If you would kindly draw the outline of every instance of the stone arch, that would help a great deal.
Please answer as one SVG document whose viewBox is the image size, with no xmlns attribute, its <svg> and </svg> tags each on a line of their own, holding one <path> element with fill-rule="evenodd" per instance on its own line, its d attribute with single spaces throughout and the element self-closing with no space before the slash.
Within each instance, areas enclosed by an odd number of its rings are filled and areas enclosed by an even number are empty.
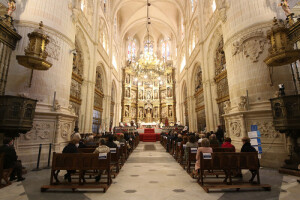
<svg viewBox="0 0 300 200">
<path fill-rule="evenodd" d="M 89 68 L 90 58 L 89 48 L 87 44 L 88 44 L 85 36 L 83 32 L 80 27 L 77 26 L 76 29 L 75 39 L 75 43 L 77 43 L 81 49 L 82 50 L 83 60 L 83 67 L 84 65 L 83 72 L 83 77 L 85 80 L 88 75 Z"/>
<path fill-rule="evenodd" d="M 115 106 L 117 99 L 117 86 L 115 80 L 112 80 L 111 93 L 111 97 L 110 114 L 110 131 L 112 130 L 113 124 L 117 125 L 116 119 L 117 121 L 116 108 L 116 104 Z"/>
<path fill-rule="evenodd" d="M 218 62 L 217 57 L 217 52 L 219 47 L 220 49 L 220 43 L 221 45 L 222 41 L 224 46 L 223 37 L 221 26 L 218 26 L 215 30 L 213 35 L 210 41 L 207 62 L 208 66 L 209 76 L 208 80 L 214 80 L 215 84 L 213 87 L 212 99 L 216 99 L 216 102 L 213 102 L 213 112 L 218 113 L 216 121 L 217 120 L 215 125 L 221 125 L 224 131 L 225 129 L 225 121 L 223 116 L 225 103 L 226 101 L 230 101 L 227 75 L 226 64 L 223 71 L 216 73 L 216 62 Z M 226 63 L 226 59 L 224 49 L 223 50 L 224 56 L 225 61 Z M 221 96 L 220 94 L 220 90 L 222 94 Z"/>
<path fill-rule="evenodd" d="M 103 91 L 104 95 L 105 95 L 109 94 L 108 87 L 109 89 L 108 82 L 107 74 L 104 63 L 102 62 L 98 62 L 96 69 L 97 72 L 97 70 L 101 72 L 102 76 L 102 83 Z"/>
</svg>

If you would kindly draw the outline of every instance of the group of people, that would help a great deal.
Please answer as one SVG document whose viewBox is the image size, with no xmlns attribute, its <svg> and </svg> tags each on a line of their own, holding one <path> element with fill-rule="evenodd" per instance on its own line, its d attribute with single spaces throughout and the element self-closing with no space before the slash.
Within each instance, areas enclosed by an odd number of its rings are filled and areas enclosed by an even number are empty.
<svg viewBox="0 0 300 200">
<path fill-rule="evenodd" d="M 132 133 L 128 133 L 118 135 L 109 133 L 105 134 L 101 134 L 96 137 L 93 135 L 91 135 L 86 138 L 81 138 L 81 136 L 78 132 L 78 128 L 74 128 L 74 132 L 71 136 L 71 140 L 64 148 L 62 152 L 63 153 L 80 153 L 79 149 L 82 148 L 96 147 L 93 153 L 97 154 L 102 153 L 108 153 L 110 152 L 110 148 L 115 148 L 120 147 L 121 142 L 122 143 L 127 144 L 127 148 L 130 152 L 131 151 L 136 134 Z M 76 172 L 73 170 L 68 170 L 64 177 L 65 180 L 68 180 L 68 182 L 71 182 L 71 175 Z M 95 177 L 95 181 L 98 182 L 100 181 L 102 172 L 99 172 L 98 176 Z"/>
<path fill-rule="evenodd" d="M 224 138 L 224 131 L 219 126 L 218 129 L 215 133 L 211 132 L 203 133 L 205 132 L 195 133 L 189 133 L 185 135 L 182 135 L 175 132 L 173 133 L 171 132 L 167 134 L 162 132 L 162 136 L 167 137 L 167 150 L 169 153 L 170 146 L 174 140 L 177 144 L 179 142 L 185 145 L 184 155 L 183 159 L 186 160 L 188 156 L 188 148 L 198 148 L 197 150 L 195 168 L 194 175 L 198 174 L 200 167 L 200 153 L 213 153 L 213 147 L 232 148 L 236 151 L 235 146 L 231 142 L 231 138 L 227 137 Z M 243 137 L 242 140 L 243 145 L 240 152 L 256 152 L 256 150 L 252 145 L 251 147 L 250 138 L 246 137 Z M 251 174 L 252 174 L 251 179 L 248 181 L 252 183 L 257 174 L 256 170 L 250 170 Z M 242 174 L 237 174 L 237 176 L 242 176 Z M 225 178 L 225 183 L 228 180 Z"/>
</svg>

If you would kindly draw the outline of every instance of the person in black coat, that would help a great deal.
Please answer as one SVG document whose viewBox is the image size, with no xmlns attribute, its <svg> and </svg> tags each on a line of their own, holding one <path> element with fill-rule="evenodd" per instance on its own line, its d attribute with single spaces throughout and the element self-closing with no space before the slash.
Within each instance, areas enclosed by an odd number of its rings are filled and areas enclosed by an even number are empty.
<svg viewBox="0 0 300 200">
<path fill-rule="evenodd" d="M 256 152 L 256 150 L 252 145 L 251 147 L 250 138 L 248 137 L 243 137 L 242 139 L 243 145 L 241 149 L 241 152 Z M 252 175 L 251 179 L 248 181 L 252 183 L 254 179 L 257 174 L 257 171 L 255 170 L 250 170 L 250 171 Z"/>
<path fill-rule="evenodd" d="M 219 144 L 222 144 L 224 139 L 224 132 L 222 128 L 220 127 L 222 126 L 218 126 L 217 133 L 216 131 L 216 136 L 219 142 Z"/>
<path fill-rule="evenodd" d="M 65 146 L 62 152 L 63 153 L 79 153 L 78 148 L 79 144 L 79 140 L 77 139 L 73 139 L 73 140 L 69 142 L 67 146 Z M 64 176 L 65 181 L 67 178 L 68 182 L 71 182 L 71 174 L 76 172 L 76 170 L 67 170 L 67 172 Z"/>
<path fill-rule="evenodd" d="M 15 150 L 13 146 L 13 139 L 11 138 L 4 138 L 3 143 L 4 143 L 3 146 L 0 147 L 0 153 L 4 153 L 4 169 L 14 168 L 13 169 L 13 171 L 10 177 L 10 181 L 16 180 L 15 175 L 17 175 L 17 181 L 22 181 L 26 179 L 22 177 L 22 166 L 21 162 L 17 160 L 18 157 Z"/>
<path fill-rule="evenodd" d="M 107 146 L 110 148 L 117 148 L 117 144 L 113 142 L 114 140 L 113 135 L 109 135 L 108 140 L 106 143 L 106 147 Z"/>
</svg>

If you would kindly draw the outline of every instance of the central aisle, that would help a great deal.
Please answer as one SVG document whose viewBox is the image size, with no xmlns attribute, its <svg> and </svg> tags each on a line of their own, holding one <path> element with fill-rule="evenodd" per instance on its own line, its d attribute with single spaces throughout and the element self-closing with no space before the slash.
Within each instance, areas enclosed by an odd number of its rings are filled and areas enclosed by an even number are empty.
<svg viewBox="0 0 300 200">
<path fill-rule="evenodd" d="M 159 142 L 147 143 L 140 142 L 138 146 L 130 156 L 130 157 L 124 165 L 116 179 L 113 179 L 113 183 L 112 185 L 105 194 L 86 193 L 86 196 L 92 199 L 96 199 L 123 200 L 135 200 L 133 199 L 142 200 L 180 200 L 187 199 L 191 200 L 208 199 L 217 199 L 222 196 L 223 193 L 213 193 L 207 194 L 196 182 L 196 181 L 189 176 L 172 157 L 168 152 L 167 154 Z"/>
</svg>

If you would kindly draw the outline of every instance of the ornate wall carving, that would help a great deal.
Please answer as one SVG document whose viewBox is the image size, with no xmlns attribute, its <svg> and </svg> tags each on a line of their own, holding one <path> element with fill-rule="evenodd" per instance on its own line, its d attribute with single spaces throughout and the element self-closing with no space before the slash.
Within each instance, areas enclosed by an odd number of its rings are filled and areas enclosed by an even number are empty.
<svg viewBox="0 0 300 200">
<path fill-rule="evenodd" d="M 230 126 L 229 124 L 230 129 L 230 133 L 236 137 L 240 137 L 241 135 L 241 122 L 237 121 L 230 122 Z"/>
<path fill-rule="evenodd" d="M 259 126 L 258 127 L 259 132 L 260 131 L 262 139 L 263 138 L 279 138 L 283 136 L 277 131 L 275 129 L 272 121 L 254 121 L 250 124 L 255 125 Z"/>
<path fill-rule="evenodd" d="M 46 143 L 50 142 L 54 132 L 55 122 L 43 121 L 34 121 L 33 123 L 33 127 L 30 131 L 25 134 L 22 134 L 20 137 L 21 142 L 30 141 L 28 142 L 37 143 Z"/>
<path fill-rule="evenodd" d="M 241 52 L 253 62 L 258 62 L 259 56 L 263 53 L 265 45 L 267 42 L 267 40 L 262 31 L 257 31 L 248 34 L 240 39 L 240 41 L 235 41 L 233 44 L 232 54 L 233 56 L 236 55 Z"/>
<path fill-rule="evenodd" d="M 66 139 L 70 138 L 68 136 L 71 134 L 72 130 L 72 123 L 61 123 L 60 126 L 60 134 L 62 138 Z"/>
</svg>

